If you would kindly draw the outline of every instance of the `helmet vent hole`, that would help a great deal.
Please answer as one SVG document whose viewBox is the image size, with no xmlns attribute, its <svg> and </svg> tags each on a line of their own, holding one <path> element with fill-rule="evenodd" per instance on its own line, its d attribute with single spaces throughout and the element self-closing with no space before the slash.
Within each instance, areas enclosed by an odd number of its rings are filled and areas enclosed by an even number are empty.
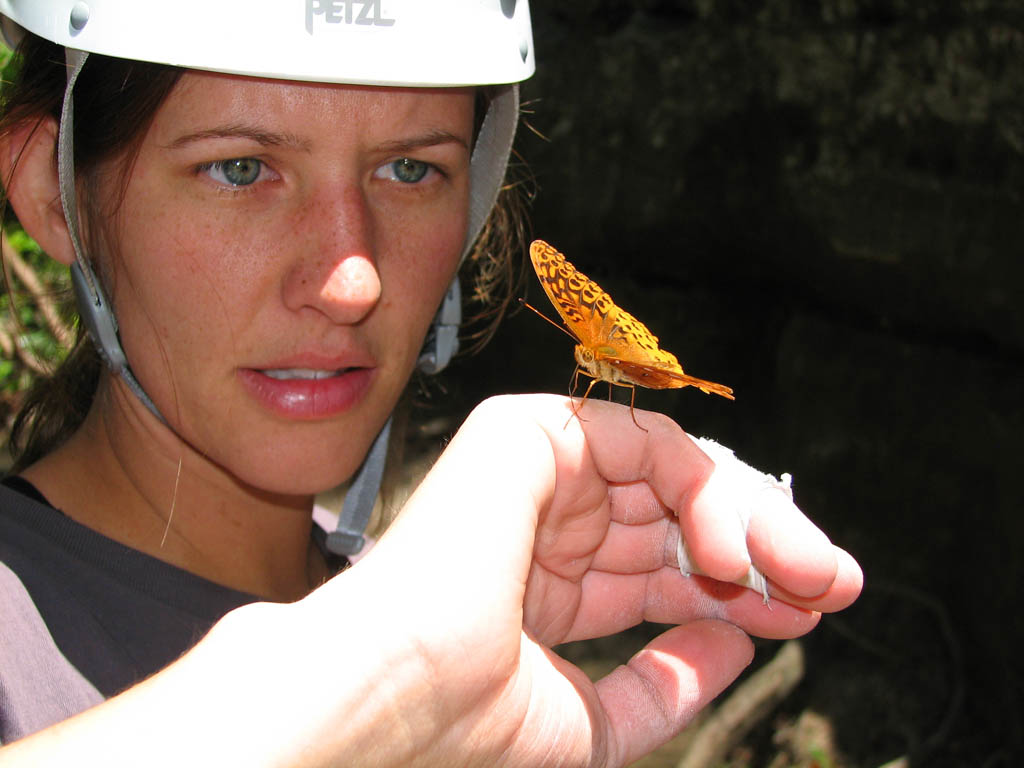
<svg viewBox="0 0 1024 768">
<path fill-rule="evenodd" d="M 501 10 L 505 17 L 510 19 L 514 17 L 517 0 L 501 0 Z"/>
</svg>

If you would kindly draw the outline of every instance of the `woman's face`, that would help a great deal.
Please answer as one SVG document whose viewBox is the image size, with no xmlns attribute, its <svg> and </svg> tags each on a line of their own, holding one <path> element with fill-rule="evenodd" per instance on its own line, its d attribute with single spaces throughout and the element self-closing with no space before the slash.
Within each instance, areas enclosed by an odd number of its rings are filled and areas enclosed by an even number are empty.
<svg viewBox="0 0 1024 768">
<path fill-rule="evenodd" d="M 126 355 L 139 381 L 177 434 L 240 481 L 273 493 L 313 493 L 341 482 L 355 471 L 398 399 L 416 363 L 425 334 L 456 269 L 467 226 L 469 153 L 473 123 L 473 94 L 467 90 L 380 89 L 276 82 L 204 73 L 186 73 L 157 113 L 132 169 L 122 198 L 117 184 L 99 182 L 101 210 L 117 210 L 112 220 L 100 224 L 100 259 L 110 287 Z"/>
</svg>

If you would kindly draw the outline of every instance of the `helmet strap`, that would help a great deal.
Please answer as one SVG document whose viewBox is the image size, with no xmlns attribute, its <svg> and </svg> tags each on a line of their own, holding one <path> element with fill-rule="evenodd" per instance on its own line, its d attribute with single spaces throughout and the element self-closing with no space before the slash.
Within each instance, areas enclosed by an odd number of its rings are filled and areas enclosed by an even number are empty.
<svg viewBox="0 0 1024 768">
<path fill-rule="evenodd" d="M 459 278 L 456 274 L 446 293 L 439 310 L 434 319 L 426 339 L 418 361 L 418 369 L 427 374 L 437 374 L 446 367 L 459 348 L 458 334 L 462 319 L 461 304 L 461 291 Z"/>
<path fill-rule="evenodd" d="M 519 89 L 517 83 L 500 88 L 491 100 L 481 125 L 471 158 L 470 173 L 470 198 L 467 234 L 459 264 L 467 257 L 493 209 L 504 180 L 518 122 L 519 104 Z M 437 374 L 446 367 L 459 348 L 458 333 L 462 318 L 459 278 L 456 274 L 444 298 L 428 334 L 418 362 L 419 370 L 429 374 Z"/>
<path fill-rule="evenodd" d="M 130 369 L 119 339 L 117 321 L 98 278 L 85 255 L 80 234 L 74 167 L 73 138 L 73 88 L 89 54 L 81 50 L 66 48 L 67 83 L 65 90 L 59 127 L 57 147 L 59 184 L 61 201 L 76 260 L 71 269 L 72 283 L 81 319 L 103 359 L 111 370 L 122 378 L 130 390 L 161 422 L 166 422 Z"/>
<path fill-rule="evenodd" d="M 499 88 L 491 100 L 481 125 L 471 156 L 469 222 L 462 256 L 463 260 L 474 244 L 494 206 L 503 184 L 518 122 L 519 104 L 519 88 L 517 83 Z"/>
<path fill-rule="evenodd" d="M 339 516 L 336 529 L 327 536 L 326 547 L 331 553 L 348 556 L 359 553 L 365 545 L 364 533 L 368 524 L 382 481 L 393 417 L 389 417 L 383 428 L 375 439 L 362 465 L 354 477 L 345 495 L 342 510 Z"/>
</svg>

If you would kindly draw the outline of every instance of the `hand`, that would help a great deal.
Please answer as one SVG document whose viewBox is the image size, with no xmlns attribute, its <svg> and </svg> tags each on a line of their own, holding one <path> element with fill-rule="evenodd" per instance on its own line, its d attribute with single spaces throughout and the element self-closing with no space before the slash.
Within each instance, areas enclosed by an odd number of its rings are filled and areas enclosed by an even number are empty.
<svg viewBox="0 0 1024 768">
<path fill-rule="evenodd" d="M 733 511 L 729 489 L 708 480 L 714 465 L 675 423 L 654 413 L 636 412 L 645 432 L 634 425 L 628 408 L 589 400 L 580 419 L 572 418 L 568 400 L 550 395 L 494 398 L 475 410 L 383 538 L 359 563 L 294 605 L 255 604 L 229 614 L 194 649 L 166 670 L 104 704 L 0 751 L 0 765 L 60 764 L 102 754 L 104 765 L 393 766 L 621 766 L 667 741 L 744 669 L 753 655 L 748 633 L 774 638 L 796 637 L 814 628 L 822 611 L 840 610 L 857 598 L 863 579 L 853 558 L 833 546 L 780 492 L 761 494 L 745 534 Z M 644 619 L 676 625 L 595 685 L 549 649 L 559 643 L 618 632 Z M 747 573 L 751 560 L 769 578 L 770 609 L 756 592 L 728 583 Z M 675 563 L 680 516 L 690 552 L 705 576 L 682 577 Z"/>
<path fill-rule="evenodd" d="M 657 414 L 637 413 L 647 432 L 636 428 L 627 408 L 588 400 L 582 417 L 566 422 L 570 407 L 565 397 L 503 397 L 486 402 L 471 415 L 383 539 L 361 563 L 314 596 L 318 602 L 349 579 L 374 598 L 358 625 L 373 627 L 401 661 L 389 673 L 394 696 L 384 708 L 395 720 L 387 746 L 401 756 L 394 764 L 622 765 L 670 739 L 750 662 L 753 648 L 743 631 L 776 639 L 801 635 L 815 626 L 822 610 L 839 610 L 855 600 L 862 584 L 860 570 L 849 555 L 833 547 L 781 491 L 764 495 L 746 535 L 728 506 L 728 491 L 704 485 L 714 466 L 675 423 Z M 667 632 L 597 685 L 549 650 L 555 644 L 618 632 L 643 620 L 684 625 Z M 704 573 L 722 579 L 680 576 L 675 558 L 679 529 L 674 511 L 681 516 L 691 550 Z M 768 609 L 758 593 L 726 583 L 747 573 L 750 551 L 777 598 Z M 389 756 L 380 752 L 367 762 L 385 765 Z"/>
</svg>

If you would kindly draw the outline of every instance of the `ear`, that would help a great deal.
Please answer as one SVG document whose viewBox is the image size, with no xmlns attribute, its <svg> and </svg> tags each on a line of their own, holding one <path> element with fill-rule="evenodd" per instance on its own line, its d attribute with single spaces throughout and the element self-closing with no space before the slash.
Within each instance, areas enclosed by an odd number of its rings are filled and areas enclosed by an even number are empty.
<svg viewBox="0 0 1024 768">
<path fill-rule="evenodd" d="M 48 116 L 38 120 L 30 119 L 18 123 L 0 136 L 0 177 L 3 181 L 8 200 L 25 230 L 49 256 L 66 265 L 73 263 L 75 255 L 62 209 L 56 159 L 57 121 Z"/>
</svg>

